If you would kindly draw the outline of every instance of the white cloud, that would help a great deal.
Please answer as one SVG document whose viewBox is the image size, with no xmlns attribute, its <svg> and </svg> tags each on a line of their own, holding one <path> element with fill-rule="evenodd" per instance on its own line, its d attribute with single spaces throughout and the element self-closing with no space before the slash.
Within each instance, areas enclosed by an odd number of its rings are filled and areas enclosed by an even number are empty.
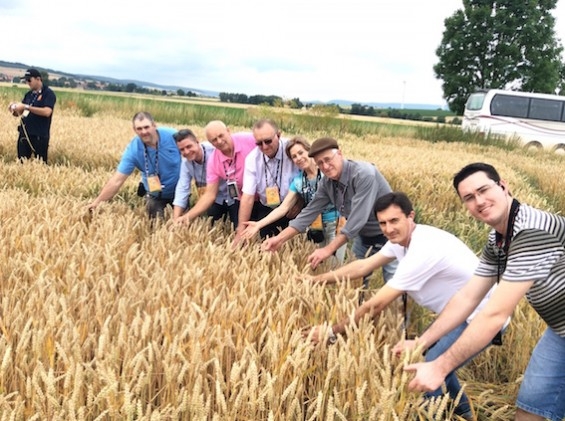
<svg viewBox="0 0 565 421">
<path fill-rule="evenodd" d="M 202 89 L 253 94 L 273 94 L 310 100 L 348 99 L 361 102 L 443 103 L 440 81 L 435 79 L 432 68 L 437 59 L 435 51 L 441 40 L 445 19 L 462 6 L 462 2 L 452 0 L 379 2 L 370 0 L 328 1 L 319 0 L 274 2 L 214 0 L 196 3 L 167 0 L 146 4 L 129 0 L 112 2 L 105 0 L 86 5 L 62 0 L 43 1 L 29 0 L 24 3 L 0 4 L 0 37 L 14 41 L 3 44 L 1 60 L 20 62 L 72 73 L 93 74 Z M 557 19 L 557 33 L 563 35 L 565 22 Z M 565 6 L 559 1 L 557 16 L 565 16 Z"/>
</svg>

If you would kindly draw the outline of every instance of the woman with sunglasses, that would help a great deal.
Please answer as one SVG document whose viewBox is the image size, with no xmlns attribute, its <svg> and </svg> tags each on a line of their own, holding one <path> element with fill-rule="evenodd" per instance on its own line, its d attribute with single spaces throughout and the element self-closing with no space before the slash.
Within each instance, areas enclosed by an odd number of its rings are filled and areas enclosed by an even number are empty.
<svg viewBox="0 0 565 421">
<path fill-rule="evenodd" d="M 298 136 L 291 139 L 288 143 L 285 150 L 287 155 L 299 169 L 299 173 L 292 181 L 287 195 L 281 204 L 268 215 L 259 221 L 250 221 L 244 223 L 245 228 L 241 235 L 243 239 L 250 239 L 256 235 L 260 229 L 275 222 L 289 213 L 295 206 L 306 205 L 312 200 L 317 189 L 318 183 L 322 175 L 313 158 L 307 156 L 311 145 L 302 137 Z M 335 237 L 340 215 L 334 206 L 330 204 L 311 225 L 307 232 L 307 238 L 322 247 L 329 243 Z M 334 255 L 340 264 L 344 261 L 346 245 L 342 245 Z"/>
</svg>

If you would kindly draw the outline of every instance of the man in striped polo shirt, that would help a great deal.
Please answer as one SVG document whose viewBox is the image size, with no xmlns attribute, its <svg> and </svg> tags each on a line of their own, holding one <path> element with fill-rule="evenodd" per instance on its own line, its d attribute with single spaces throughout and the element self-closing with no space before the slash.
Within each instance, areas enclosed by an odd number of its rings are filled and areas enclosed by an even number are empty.
<svg viewBox="0 0 565 421">
<path fill-rule="evenodd" d="M 450 301 L 438 318 L 422 336 L 418 343 L 431 344 L 462 322 L 472 311 L 495 282 L 500 282 L 486 306 L 473 320 L 454 345 L 434 361 L 409 365 L 404 368 L 417 374 L 408 386 L 413 390 L 428 391 L 438 389 L 446 375 L 490 342 L 524 296 L 548 326 L 533 351 L 518 394 L 515 420 L 545 420 L 561 421 L 565 416 L 565 218 L 520 203 L 512 197 L 505 181 L 501 179 L 495 168 L 486 163 L 472 163 L 460 170 L 454 177 L 453 184 L 463 202 L 473 217 L 484 222 L 493 228 L 480 258 L 480 263 L 473 277 Z"/>
</svg>

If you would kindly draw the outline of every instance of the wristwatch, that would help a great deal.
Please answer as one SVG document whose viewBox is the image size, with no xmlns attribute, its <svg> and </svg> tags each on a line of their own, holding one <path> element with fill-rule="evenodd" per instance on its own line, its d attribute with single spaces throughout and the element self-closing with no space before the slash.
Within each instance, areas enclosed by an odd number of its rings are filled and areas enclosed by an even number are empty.
<svg viewBox="0 0 565 421">
<path fill-rule="evenodd" d="M 331 345 L 335 344 L 337 341 L 337 337 L 335 333 L 334 332 L 332 327 L 330 327 L 328 331 L 328 343 Z"/>
<path fill-rule="evenodd" d="M 25 110 L 29 110 L 30 109 L 30 105 L 29 104 L 25 104 L 25 108 L 24 106 Z"/>
</svg>

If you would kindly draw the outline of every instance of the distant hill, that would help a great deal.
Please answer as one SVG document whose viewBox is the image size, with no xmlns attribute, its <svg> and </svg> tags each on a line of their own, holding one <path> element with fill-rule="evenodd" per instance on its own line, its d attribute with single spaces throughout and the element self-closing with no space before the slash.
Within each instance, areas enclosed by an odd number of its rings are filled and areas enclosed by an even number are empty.
<svg viewBox="0 0 565 421">
<path fill-rule="evenodd" d="M 421 110 L 425 109 L 428 110 L 447 109 L 447 105 L 442 106 L 435 104 L 416 104 L 412 103 L 406 104 L 392 102 L 390 103 L 382 103 L 372 102 L 368 103 L 357 101 L 344 100 L 340 99 L 337 99 L 326 102 L 332 104 L 336 104 L 342 106 L 350 106 L 353 104 L 358 104 L 370 106 L 380 109 L 404 109 Z M 323 103 L 321 102 L 311 102 L 313 103 Z M 310 102 L 312 101 L 305 101 Z"/>
<path fill-rule="evenodd" d="M 172 85 L 162 85 L 149 82 L 130 79 L 118 79 L 104 76 L 86 75 L 78 74 L 74 77 L 109 83 L 126 85 L 132 83 L 138 86 L 154 89 L 170 91 L 176 92 L 180 89 L 193 92 L 199 95 L 211 97 L 219 97 L 219 92 L 187 87 Z"/>
<path fill-rule="evenodd" d="M 126 85 L 132 83 L 138 86 L 153 89 L 163 90 L 175 92 L 180 89 L 193 92 L 198 95 L 217 98 L 220 92 L 175 85 L 162 85 L 151 82 L 128 79 L 120 79 L 104 76 L 80 74 L 75 74 L 43 67 L 38 65 L 8 62 L 0 60 L 0 74 L 5 72 L 10 76 L 21 76 L 28 68 L 33 67 L 48 73 L 50 77 L 57 78 L 63 77 L 72 78 L 76 80 L 102 82 L 112 84 Z M 395 109 L 428 110 L 447 109 L 447 105 L 442 106 L 435 104 L 413 104 L 364 102 L 338 99 L 328 101 L 308 100 L 300 100 L 304 103 L 319 104 L 335 104 L 344 107 L 348 107 L 354 104 L 360 104 L 370 106 L 379 109 Z"/>
</svg>

